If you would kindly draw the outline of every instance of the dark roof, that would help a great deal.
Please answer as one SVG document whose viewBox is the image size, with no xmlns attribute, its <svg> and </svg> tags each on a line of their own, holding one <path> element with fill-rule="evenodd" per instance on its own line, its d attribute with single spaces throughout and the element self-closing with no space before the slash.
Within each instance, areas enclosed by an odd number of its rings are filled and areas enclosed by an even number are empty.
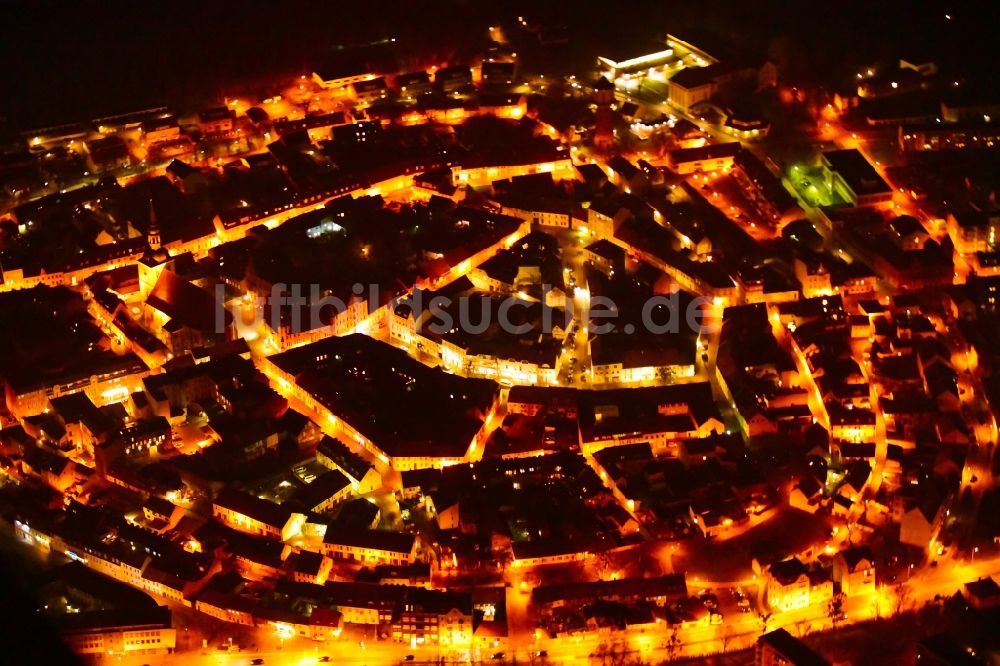
<svg viewBox="0 0 1000 666">
<path fill-rule="evenodd" d="M 920 641 L 917 649 L 918 657 L 925 655 L 937 658 L 937 663 L 953 666 L 980 666 L 982 662 L 973 657 L 953 638 L 944 634 L 935 634 Z"/>
<path fill-rule="evenodd" d="M 81 391 L 77 393 L 51 398 L 50 402 L 53 411 L 67 424 L 80 422 L 84 424 L 94 436 L 98 436 L 111 430 L 117 426 L 108 415 L 95 406 L 85 392 Z"/>
<path fill-rule="evenodd" d="M 94 159 L 100 161 L 119 159 L 126 158 L 129 154 L 128 148 L 123 139 L 116 135 L 113 135 L 85 142 L 89 152 Z"/>
<path fill-rule="evenodd" d="M 638 112 L 639 108 L 638 104 L 631 102 L 624 102 L 619 106 L 619 111 L 623 116 L 628 117 L 634 117 L 637 112 Z"/>
<path fill-rule="evenodd" d="M 200 169 L 180 160 L 171 160 L 166 169 L 167 173 L 171 174 L 182 179 L 186 178 L 197 173 L 201 173 Z"/>
<path fill-rule="evenodd" d="M 617 173 L 623 177 L 630 178 L 639 173 L 640 173 L 639 169 L 627 159 L 620 155 L 616 155 L 607 162 L 609 168 L 613 169 Z"/>
<path fill-rule="evenodd" d="M 296 503 L 310 511 L 347 487 L 351 485 L 351 479 L 341 472 L 336 470 L 329 470 L 319 476 L 310 483 L 295 492 L 286 503 Z"/>
<path fill-rule="evenodd" d="M 327 338 L 318 342 L 286 351 L 271 357 L 277 367 L 296 376 L 300 387 L 360 431 L 390 456 L 428 456 L 463 457 L 468 450 L 499 390 L 495 382 L 442 373 L 413 359 L 405 352 L 361 334 Z M 441 418 L 441 414 L 449 414 L 451 418 Z"/>
<path fill-rule="evenodd" d="M 803 575 L 807 575 L 807 570 L 804 564 L 797 558 L 794 557 L 783 561 L 772 564 L 769 570 L 772 577 L 783 585 L 787 585 L 796 581 Z"/>
<path fill-rule="evenodd" d="M 412 550 L 417 536 L 411 534 L 371 529 L 360 530 L 354 529 L 344 529 L 335 523 L 329 526 L 324 537 L 324 544 L 336 544 L 382 551 L 409 554 Z"/>
<path fill-rule="evenodd" d="M 228 119 L 232 119 L 236 116 L 234 111 L 224 106 L 220 106 L 204 110 L 198 113 L 199 122 L 213 122 Z"/>
<path fill-rule="evenodd" d="M 252 599 L 234 593 L 224 592 L 213 589 L 206 589 L 202 594 L 197 597 L 196 602 L 206 604 L 214 607 L 232 610 L 237 612 L 252 613 L 256 606 L 256 602 Z"/>
<path fill-rule="evenodd" d="M 380 582 L 389 579 L 429 580 L 431 575 L 430 564 L 423 562 L 415 562 L 411 564 L 399 565 L 378 565 L 371 569 L 362 569 L 355 576 L 356 582 Z"/>
<path fill-rule="evenodd" d="M 590 163 L 574 165 L 577 171 L 586 182 L 602 182 L 607 181 L 607 175 L 599 165 Z"/>
<path fill-rule="evenodd" d="M 801 641 L 795 638 L 784 629 L 779 629 L 760 636 L 758 641 L 769 646 L 786 659 L 791 666 L 830 666 L 830 662 L 813 651 Z"/>
<path fill-rule="evenodd" d="M 232 322 L 232 314 L 214 300 L 213 295 L 189 282 L 170 270 L 163 270 L 145 303 L 163 313 L 172 320 L 194 330 L 220 332 Z M 216 321 L 221 313 L 223 322 Z"/>
<path fill-rule="evenodd" d="M 353 86 L 356 92 L 360 93 L 374 91 L 385 91 L 387 87 L 384 77 L 378 77 L 376 78 L 354 83 Z"/>
<path fill-rule="evenodd" d="M 988 225 L 989 221 L 989 216 L 982 211 L 971 209 L 961 211 L 957 211 L 952 214 L 956 222 L 959 227 L 965 229 L 982 228 Z"/>
<path fill-rule="evenodd" d="M 621 363 L 624 368 L 653 367 L 675 365 L 693 365 L 696 357 L 696 339 L 694 335 L 669 337 L 665 336 L 650 336 L 641 340 L 627 338 L 628 334 L 620 335 L 605 334 L 592 336 L 591 347 L 592 362 L 595 366 L 608 364 Z"/>
<path fill-rule="evenodd" d="M 853 571 L 862 559 L 872 564 L 876 563 L 870 547 L 866 546 L 856 546 L 843 551 L 840 554 L 847 564 L 849 569 Z"/>
<path fill-rule="evenodd" d="M 324 626 L 337 627 L 341 625 L 342 619 L 342 615 L 338 610 L 319 607 L 313 609 L 309 617 L 310 624 L 316 626 Z"/>
<path fill-rule="evenodd" d="M 300 551 L 294 559 L 293 566 L 295 572 L 314 576 L 318 574 L 321 568 L 323 562 L 324 556 L 319 553 L 308 551 Z"/>
<path fill-rule="evenodd" d="M 974 581 L 965 583 L 964 586 L 969 595 L 985 599 L 990 598 L 996 598 L 1000 597 L 1000 586 L 992 578 L 986 577 Z"/>
<path fill-rule="evenodd" d="M 325 81 L 329 81 L 363 74 L 376 73 L 382 74 L 394 72 L 398 68 L 394 54 L 388 44 L 374 44 L 366 46 L 340 51 L 331 57 L 330 61 L 322 65 L 315 70 L 316 74 Z"/>
<path fill-rule="evenodd" d="M 858 196 L 891 192 L 891 188 L 858 149 L 842 149 L 824 152 L 823 157 L 833 171 L 838 173 Z"/>
<path fill-rule="evenodd" d="M 253 123 L 260 124 L 267 123 L 270 119 L 269 115 L 263 108 L 256 106 L 248 108 L 245 112 L 245 114 Z"/>
<path fill-rule="evenodd" d="M 589 582 L 580 582 L 545 585 L 534 588 L 532 592 L 532 602 L 545 604 L 561 601 L 575 601 L 608 598 L 623 598 L 646 599 L 662 597 L 673 597 L 680 598 L 688 596 L 685 575 L 680 573 L 648 578 L 625 578 L 617 580 Z"/>
<path fill-rule="evenodd" d="M 139 419 L 129 426 L 121 429 L 118 433 L 118 437 L 129 444 L 140 442 L 152 437 L 161 436 L 170 434 L 171 427 L 168 420 L 164 417 L 160 416 L 155 416 L 147 419 Z"/>
<path fill-rule="evenodd" d="M 344 503 L 336 517 L 336 522 L 341 525 L 349 526 L 370 527 L 379 514 L 379 509 L 377 505 L 365 498 L 357 498 Z"/>
<path fill-rule="evenodd" d="M 420 70 L 422 71 L 417 71 L 400 74 L 396 79 L 396 85 L 401 88 L 414 85 L 430 85 L 430 76 L 426 71 Z"/>
<path fill-rule="evenodd" d="M 119 629 L 124 630 L 139 630 L 145 628 L 169 628 L 171 624 L 171 610 L 166 606 L 158 606 L 154 608 L 126 608 L 62 614 L 58 616 L 58 623 L 60 631 L 65 634 L 82 633 L 89 633 L 95 630 Z"/>
<path fill-rule="evenodd" d="M 106 608 L 116 608 L 132 612 L 150 611 L 159 608 L 154 599 L 147 594 L 131 586 L 100 574 L 77 562 L 71 562 L 46 573 L 39 582 L 39 587 L 36 591 L 43 591 L 48 586 L 62 587 L 81 591 L 88 596 L 103 603 Z"/>
<path fill-rule="evenodd" d="M 591 253 L 613 262 L 622 262 L 625 258 L 625 250 L 607 239 L 601 239 L 586 246 L 585 250 Z"/>
<path fill-rule="evenodd" d="M 754 184 L 765 198 L 780 212 L 796 207 L 796 203 L 793 197 L 785 188 L 780 179 L 775 176 L 758 157 L 748 150 L 741 150 L 734 156 L 734 164 L 741 169 L 748 180 Z"/>
<path fill-rule="evenodd" d="M 914 234 L 926 234 L 925 228 L 916 218 L 910 215 L 901 215 L 890 221 L 890 227 L 895 234 L 902 237 Z"/>
<path fill-rule="evenodd" d="M 147 119 L 141 122 L 141 127 L 143 132 L 148 132 L 175 127 L 178 125 L 177 118 L 175 115 L 169 114 L 170 115 L 161 116 Z"/>
<path fill-rule="evenodd" d="M 726 72 L 727 67 L 717 63 L 702 67 L 687 67 L 678 72 L 670 79 L 669 83 L 679 86 L 688 90 L 710 84 L 719 76 Z"/>
<path fill-rule="evenodd" d="M 404 598 L 409 587 L 395 585 L 382 585 L 375 583 L 369 583 L 338 581 L 328 581 L 322 589 L 324 600 L 329 604 L 341 607 L 383 608 L 392 608 Z M 291 587 L 287 582 L 280 582 L 278 586 L 279 590 Z"/>
<path fill-rule="evenodd" d="M 847 409 L 840 406 L 839 403 L 829 403 L 828 408 L 831 424 L 835 426 L 841 425 L 845 426 L 860 425 L 873 425 L 875 422 L 875 415 L 871 410 L 860 408 Z"/>
<path fill-rule="evenodd" d="M 712 418 L 718 418 L 718 412 L 708 382 L 700 382 L 662 387 L 650 387 L 580 392 L 580 427 L 587 438 L 607 436 L 623 432 L 685 432 L 693 430 L 702 425 Z M 599 407 L 614 406 L 618 411 L 618 417 L 597 419 L 596 414 Z M 663 406 L 671 406 L 677 408 L 671 413 L 664 413 Z"/>
<path fill-rule="evenodd" d="M 689 162 L 695 162 L 710 159 L 715 159 L 728 156 L 734 157 L 741 151 L 741 144 L 738 142 L 727 142 L 729 143 L 712 144 L 694 148 L 686 148 L 676 149 L 669 152 L 669 159 L 671 164 L 677 164 Z"/>
<path fill-rule="evenodd" d="M 234 557 L 238 557 L 248 561 L 278 569 L 283 568 L 283 561 L 282 556 L 285 545 L 281 542 L 247 537 L 245 538 L 234 538 L 229 541 L 226 548 Z"/>
<path fill-rule="evenodd" d="M 345 113 L 340 111 L 324 114 L 307 115 L 303 118 L 296 120 L 290 120 L 278 121 L 274 123 L 274 129 L 283 136 L 303 130 L 307 130 L 316 128 L 338 126 L 346 123 Z"/>
<path fill-rule="evenodd" d="M 173 512 L 175 508 L 175 505 L 167 500 L 154 495 L 147 499 L 143 506 L 144 510 L 146 509 L 155 514 L 169 517 Z"/>
<path fill-rule="evenodd" d="M 482 75 L 484 79 L 493 76 L 511 76 L 515 73 L 516 63 L 504 61 L 496 61 L 492 62 L 483 62 L 481 66 Z"/>
<path fill-rule="evenodd" d="M 291 512 L 272 502 L 264 500 L 245 492 L 229 488 L 223 488 L 215 499 L 214 504 L 231 510 L 279 529 L 283 528 L 287 522 Z"/>
<path fill-rule="evenodd" d="M 808 498 L 812 498 L 818 494 L 822 488 L 820 483 L 814 476 L 806 476 L 799 480 L 797 486 L 802 493 Z"/>
<path fill-rule="evenodd" d="M 512 552 L 515 560 L 521 560 L 579 553 L 586 550 L 585 546 L 579 546 L 565 539 L 554 538 L 536 541 L 520 541 L 512 544 Z"/>
<path fill-rule="evenodd" d="M 439 69 L 435 74 L 435 80 L 447 80 L 455 78 L 471 78 L 471 70 L 468 65 L 456 64 Z"/>
<path fill-rule="evenodd" d="M 872 443 L 858 443 L 844 442 L 839 445 L 840 449 L 841 457 L 846 458 L 875 458 L 876 445 Z"/>
<path fill-rule="evenodd" d="M 840 494 L 836 494 L 832 499 L 833 502 L 848 510 L 854 505 L 854 502 L 848 498 Z"/>
<path fill-rule="evenodd" d="M 593 87 L 596 90 L 614 90 L 614 84 L 610 80 L 603 76 L 601 76 L 594 82 Z"/>
</svg>

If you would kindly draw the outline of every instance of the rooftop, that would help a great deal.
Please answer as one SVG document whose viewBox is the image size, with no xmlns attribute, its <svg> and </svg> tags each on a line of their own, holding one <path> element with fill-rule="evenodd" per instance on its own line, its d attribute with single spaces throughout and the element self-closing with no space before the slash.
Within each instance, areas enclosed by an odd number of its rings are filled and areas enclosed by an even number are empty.
<svg viewBox="0 0 1000 666">
<path fill-rule="evenodd" d="M 296 377 L 300 386 L 371 440 L 374 444 L 393 457 L 463 457 L 480 428 L 498 393 L 498 386 L 492 381 L 464 378 L 427 367 L 404 352 L 364 335 L 352 335 L 330 338 L 272 356 L 272 360 L 278 368 Z"/>
<path fill-rule="evenodd" d="M 761 643 L 765 644 L 786 659 L 788 663 L 797 666 L 830 666 L 830 662 L 812 650 L 804 643 L 790 634 L 784 629 L 778 629 L 763 635 L 758 639 Z"/>
<path fill-rule="evenodd" d="M 248 517 L 279 530 L 283 528 L 291 515 L 291 511 L 270 501 L 264 500 L 245 492 L 225 487 L 214 500 L 214 505 Z"/>
<path fill-rule="evenodd" d="M 858 149 L 842 149 L 823 152 L 823 159 L 830 169 L 839 174 L 853 191 L 859 196 L 887 193 L 892 191 L 889 185 L 863 155 Z"/>
<path fill-rule="evenodd" d="M 370 550 L 374 550 L 402 554 L 409 554 L 413 549 L 417 537 L 412 534 L 373 529 L 345 528 L 333 522 L 328 528 L 324 537 L 324 544 L 331 545 L 343 545 Z"/>
</svg>

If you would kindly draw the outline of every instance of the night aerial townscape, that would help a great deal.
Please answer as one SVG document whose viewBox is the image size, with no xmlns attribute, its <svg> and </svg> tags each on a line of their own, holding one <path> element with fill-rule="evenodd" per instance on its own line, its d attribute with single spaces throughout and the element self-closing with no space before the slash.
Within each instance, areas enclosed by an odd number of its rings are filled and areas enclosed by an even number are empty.
<svg viewBox="0 0 1000 666">
<path fill-rule="evenodd" d="M 792 665 L 1000 664 L 1000 305 L 1000 6 L 948 0 L 823 3 L 752 0 L 549 2 L 460 0 L 360 2 L 10 0 L 0 6 L 0 650 L 0 664 L 370 666 L 405 664 Z"/>
</svg>

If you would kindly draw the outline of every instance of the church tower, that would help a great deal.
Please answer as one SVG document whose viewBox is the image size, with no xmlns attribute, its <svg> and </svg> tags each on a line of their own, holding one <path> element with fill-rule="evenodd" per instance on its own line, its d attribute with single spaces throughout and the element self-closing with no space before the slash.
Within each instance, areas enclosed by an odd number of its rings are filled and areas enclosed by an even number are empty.
<svg viewBox="0 0 1000 666">
<path fill-rule="evenodd" d="M 151 249 L 156 250 L 160 248 L 161 242 L 159 223 L 158 222 L 152 200 L 150 196 L 149 203 L 149 222 L 147 234 L 147 243 Z"/>
<path fill-rule="evenodd" d="M 594 144 L 598 149 L 610 149 L 614 143 L 614 133 L 615 117 L 612 107 L 615 101 L 615 89 L 614 84 L 602 75 L 593 85 L 593 101 L 596 105 Z"/>
</svg>

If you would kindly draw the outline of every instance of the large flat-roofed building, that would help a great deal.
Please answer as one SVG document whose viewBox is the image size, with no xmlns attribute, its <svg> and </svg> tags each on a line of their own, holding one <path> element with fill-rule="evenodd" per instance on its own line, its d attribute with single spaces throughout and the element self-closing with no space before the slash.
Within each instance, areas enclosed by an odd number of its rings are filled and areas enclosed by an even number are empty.
<svg viewBox="0 0 1000 666">
<path fill-rule="evenodd" d="M 692 105 L 709 97 L 715 92 L 717 82 L 714 77 L 721 71 L 715 68 L 719 59 L 690 42 L 668 33 L 663 41 L 656 40 L 649 43 L 632 44 L 628 47 L 598 57 L 599 76 L 607 78 L 620 88 L 633 89 L 640 79 L 651 78 L 668 84 L 668 98 L 680 100 L 674 103 L 685 111 Z M 711 90 L 697 92 L 689 99 L 690 89 L 676 87 L 686 83 L 686 77 L 692 77 L 690 81 L 707 82 Z M 684 74 L 676 86 L 671 76 L 676 77 Z M 700 71 L 704 69 L 710 69 L 708 79 Z"/>
<path fill-rule="evenodd" d="M 823 152 L 821 159 L 826 184 L 829 189 L 854 206 L 875 206 L 891 204 L 893 195 L 892 188 L 858 149 L 843 149 Z"/>
<path fill-rule="evenodd" d="M 365 81 L 374 79 L 381 75 L 395 73 L 397 69 L 395 57 L 388 43 L 381 42 L 362 47 L 341 51 L 328 61 L 313 71 L 312 77 L 315 83 L 324 89 L 335 90 L 342 90 L 345 94 L 349 93 L 348 86 Z"/>
<path fill-rule="evenodd" d="M 663 42 L 657 41 L 633 45 L 629 48 L 611 52 L 606 55 L 598 57 L 598 64 L 612 79 L 632 71 L 654 67 L 658 67 L 676 62 L 698 66 L 702 66 L 715 62 L 715 58 L 699 48 L 678 37 L 668 34 Z"/>
<path fill-rule="evenodd" d="M 704 66 L 717 62 L 721 52 L 726 47 L 713 41 L 710 45 L 711 54 L 702 48 L 694 45 L 691 41 L 674 34 L 666 34 L 666 44 L 675 54 L 678 59 L 689 65 Z M 700 43 L 704 43 L 706 36 L 702 35 L 696 40 Z"/>
<path fill-rule="evenodd" d="M 361 82 L 377 79 L 377 75 L 361 64 L 356 67 L 341 67 L 317 69 L 313 74 L 313 80 L 324 89 L 342 89 L 345 93 L 349 91 L 348 87 Z"/>
<path fill-rule="evenodd" d="M 719 63 L 701 67 L 686 68 L 674 75 L 668 82 L 668 101 L 674 106 L 686 112 L 697 104 L 707 101 L 715 94 L 718 88 L 717 78 L 723 73 L 724 69 Z"/>
<path fill-rule="evenodd" d="M 609 75 L 612 80 L 624 74 L 642 69 L 661 67 L 674 59 L 674 49 L 664 43 L 653 43 L 644 45 L 636 45 L 629 49 L 598 57 L 598 64 L 603 74 Z"/>
</svg>

